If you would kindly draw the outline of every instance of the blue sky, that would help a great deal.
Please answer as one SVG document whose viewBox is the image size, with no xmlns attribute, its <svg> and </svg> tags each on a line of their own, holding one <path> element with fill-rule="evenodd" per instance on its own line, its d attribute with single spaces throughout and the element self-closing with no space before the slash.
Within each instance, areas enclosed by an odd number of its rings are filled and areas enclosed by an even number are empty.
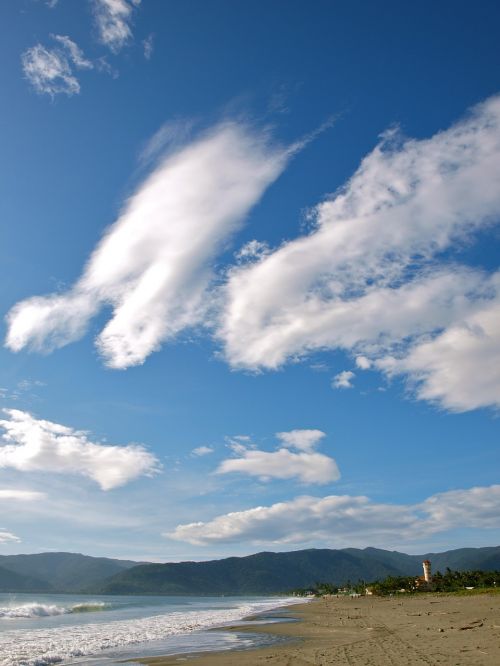
<svg viewBox="0 0 500 666">
<path fill-rule="evenodd" d="M 0 507 L 0 553 L 35 552 L 54 549 L 139 559 L 178 560 L 310 547 L 378 546 L 416 553 L 500 542 L 499 428 L 500 384 L 500 97 L 497 3 L 297 2 L 88 0 L 84 2 L 20 0 L 0 6 L 1 163 L 0 292 L 4 344 L 0 351 Z"/>
</svg>

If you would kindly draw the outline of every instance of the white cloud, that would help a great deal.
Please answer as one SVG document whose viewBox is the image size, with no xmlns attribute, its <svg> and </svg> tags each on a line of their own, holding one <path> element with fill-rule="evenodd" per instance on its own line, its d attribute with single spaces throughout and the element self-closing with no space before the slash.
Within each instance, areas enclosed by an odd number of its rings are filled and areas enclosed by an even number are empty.
<svg viewBox="0 0 500 666">
<path fill-rule="evenodd" d="M 349 388 L 353 388 L 353 384 L 352 381 L 355 377 L 355 373 L 351 371 L 343 371 L 334 376 L 332 383 L 332 387 L 335 388 L 345 389 Z"/>
<path fill-rule="evenodd" d="M 361 536 L 369 542 L 371 535 L 390 534 L 404 531 L 412 517 L 411 513 L 406 507 L 372 504 L 368 498 L 361 496 L 357 497 L 333 495 L 322 498 L 302 496 L 286 502 L 277 503 L 268 507 L 261 506 L 246 511 L 234 512 L 220 516 L 206 523 L 199 522 L 178 526 L 173 533 L 167 534 L 172 538 L 196 544 L 249 541 L 260 543 L 297 543 L 323 541 L 333 544 L 339 539 L 348 535 L 353 541 Z"/>
<path fill-rule="evenodd" d="M 264 482 L 273 479 L 289 479 L 296 478 L 305 484 L 325 484 L 338 479 L 340 475 L 335 461 L 326 455 L 318 453 L 295 453 L 283 448 L 273 452 L 247 449 L 239 458 L 228 459 L 222 462 L 215 473 L 219 474 L 240 473 L 257 477 Z"/>
<path fill-rule="evenodd" d="M 297 429 L 295 430 L 276 433 L 276 437 L 287 447 L 305 451 L 310 451 L 320 440 L 326 436 L 326 433 L 317 429 Z"/>
<path fill-rule="evenodd" d="M 488 487 L 475 487 L 468 489 L 462 489 L 439 493 L 430 497 L 417 507 L 426 515 L 421 528 L 423 532 L 440 532 L 448 529 L 469 527 L 481 529 L 498 529 L 499 525 L 498 517 L 500 513 L 500 485 L 493 485 Z"/>
<path fill-rule="evenodd" d="M 499 221 L 500 195 L 497 177 L 500 167 L 500 97 L 494 97 L 475 108 L 465 120 L 427 140 L 400 140 L 390 134 L 367 156 L 346 186 L 310 213 L 315 225 L 313 232 L 286 243 L 251 264 L 233 267 L 224 290 L 224 304 L 220 313 L 218 334 L 232 367 L 275 369 L 291 359 L 314 350 L 342 349 L 371 360 L 390 354 L 395 346 L 402 358 L 416 341 L 432 339 L 473 314 L 479 303 L 484 308 L 492 297 L 487 274 L 442 260 L 442 252 L 458 249 L 478 231 Z M 482 393 L 481 404 L 497 402 L 498 382 L 492 392 Z M 468 379 L 471 385 L 488 369 L 481 367 Z M 473 408 L 478 402 L 465 399 L 464 408 Z M 455 400 L 451 394 L 440 399 L 444 405 Z M 491 333 L 498 340 L 498 329 Z"/>
<path fill-rule="evenodd" d="M 366 356 L 360 355 L 355 358 L 355 361 L 356 365 L 359 369 L 366 370 L 371 368 L 372 366 L 372 362 Z"/>
<path fill-rule="evenodd" d="M 0 500 L 8 500 L 31 501 L 43 500 L 46 496 L 46 494 L 42 492 L 26 490 L 16 489 L 0 489 Z"/>
<path fill-rule="evenodd" d="M 63 93 L 69 96 L 80 93 L 80 85 L 72 70 L 71 61 L 77 69 L 93 69 L 93 64 L 85 58 L 81 49 L 68 36 L 58 35 L 51 36 L 60 46 L 49 49 L 39 44 L 26 50 L 21 57 L 24 75 L 38 93 L 52 96 Z"/>
<path fill-rule="evenodd" d="M 175 120 L 164 123 L 147 141 L 140 152 L 139 159 L 141 165 L 145 165 L 153 163 L 160 157 L 164 159 L 168 155 L 180 150 L 185 146 L 193 132 L 194 128 L 194 122 L 190 120 Z"/>
<path fill-rule="evenodd" d="M 75 66 L 80 69 L 93 69 L 93 63 L 84 57 L 83 52 L 74 41 L 67 36 L 61 35 L 53 35 L 53 39 L 63 46 Z"/>
<path fill-rule="evenodd" d="M 154 37 L 151 33 L 146 39 L 144 39 L 142 43 L 144 51 L 144 56 L 146 60 L 150 60 L 153 52 Z"/>
<path fill-rule="evenodd" d="M 193 449 L 191 452 L 191 455 L 196 457 L 200 457 L 208 455 L 214 452 L 214 448 L 210 446 L 206 446 L 202 445 Z"/>
<path fill-rule="evenodd" d="M 40 44 L 38 44 L 26 50 L 22 55 L 22 65 L 25 76 L 38 93 L 53 95 L 63 93 L 69 96 L 80 92 L 80 86 L 78 81 L 73 74 L 70 66 L 68 60 L 62 52 L 56 49 L 48 50 Z"/>
<path fill-rule="evenodd" d="M 248 242 L 242 247 L 238 251 L 235 255 L 236 260 L 240 263 L 254 261 L 261 258 L 270 252 L 269 247 L 267 243 L 258 241 L 254 239 Z"/>
<path fill-rule="evenodd" d="M 21 539 L 12 533 L 5 530 L 6 529 L 0 528 L 0 544 L 5 543 L 13 542 L 18 543 L 22 540 Z"/>
<path fill-rule="evenodd" d="M 478 304 L 474 312 L 453 324 L 432 339 L 419 342 L 410 348 L 407 354 L 400 358 L 388 356 L 379 360 L 376 365 L 391 375 L 398 374 L 408 374 L 416 385 L 416 393 L 419 398 L 435 402 L 449 410 L 459 412 L 486 406 L 500 408 L 500 271 L 494 277 L 491 283 L 495 291 L 495 297 Z"/>
<path fill-rule="evenodd" d="M 113 316 L 98 337 L 97 346 L 109 367 L 124 368 L 141 363 L 166 340 L 173 338 L 186 328 L 204 322 L 207 303 L 207 288 L 212 278 L 210 262 L 243 220 L 250 209 L 284 168 L 290 151 L 271 147 L 267 136 L 255 133 L 234 123 L 226 123 L 217 127 L 196 141 L 173 154 L 168 155 L 130 198 L 118 220 L 107 232 L 92 255 L 81 278 L 68 293 L 37 297 L 18 303 L 9 313 L 6 345 L 15 352 L 27 346 L 39 350 L 51 350 L 79 338 L 85 331 L 89 320 L 106 303 L 114 307 Z"/>
<path fill-rule="evenodd" d="M 432 496 L 420 504 L 404 505 L 376 503 L 364 496 L 334 495 L 321 498 L 309 496 L 301 496 L 289 501 L 221 515 L 208 522 L 198 522 L 180 525 L 172 532 L 164 535 L 174 539 L 200 545 L 215 543 L 286 543 L 311 544 L 319 541 L 331 547 L 340 547 L 344 545 L 364 545 L 383 544 L 392 539 L 411 541 L 426 535 L 442 532 L 455 528 L 498 528 L 498 517 L 500 510 L 500 485 L 451 491 Z"/>
<path fill-rule="evenodd" d="M 240 440 L 236 441 L 231 440 L 231 448 L 237 457 L 224 460 L 216 470 L 217 474 L 239 473 L 257 477 L 264 482 L 273 479 L 297 479 L 306 484 L 325 484 L 340 479 L 340 474 L 334 458 L 312 451 L 315 444 L 324 436 L 323 432 L 316 430 L 296 430 L 294 431 L 277 433 L 277 437 L 284 443 L 283 447 L 272 452 L 262 451 Z M 290 448 L 299 450 L 290 452 Z"/>
<path fill-rule="evenodd" d="M 141 0 L 93 0 L 93 10 L 94 18 L 98 33 L 99 40 L 110 49 L 113 53 L 117 53 L 129 42 L 132 37 L 132 33 L 130 25 L 132 20 L 134 8 L 139 6 Z"/>
<path fill-rule="evenodd" d="M 137 477 L 145 475 L 149 476 L 157 472 L 159 468 L 158 460 L 141 445 L 133 444 L 125 446 L 105 445 L 89 441 L 87 433 L 45 420 L 37 419 L 28 413 L 19 410 L 7 409 L 3 411 L 7 418 L 0 420 L 0 427 L 4 432 L 0 449 L 0 468 L 11 468 L 23 471 L 39 471 L 69 474 L 79 474 L 92 479 L 105 491 L 123 485 Z"/>
</svg>

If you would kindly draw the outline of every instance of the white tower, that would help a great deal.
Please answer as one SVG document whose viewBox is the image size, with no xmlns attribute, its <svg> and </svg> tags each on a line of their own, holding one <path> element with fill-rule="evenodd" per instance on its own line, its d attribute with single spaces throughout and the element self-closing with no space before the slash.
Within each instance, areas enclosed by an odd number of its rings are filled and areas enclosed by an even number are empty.
<svg viewBox="0 0 500 666">
<path fill-rule="evenodd" d="M 425 560 L 424 562 L 423 560 L 423 565 L 424 579 L 426 583 L 430 583 L 432 579 L 431 570 L 431 563 L 429 560 Z"/>
</svg>

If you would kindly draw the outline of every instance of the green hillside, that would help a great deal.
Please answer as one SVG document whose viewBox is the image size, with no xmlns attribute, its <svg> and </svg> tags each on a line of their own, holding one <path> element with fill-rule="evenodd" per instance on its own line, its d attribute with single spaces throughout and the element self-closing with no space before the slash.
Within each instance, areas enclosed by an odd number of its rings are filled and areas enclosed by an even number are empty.
<svg viewBox="0 0 500 666">
<path fill-rule="evenodd" d="M 79 554 L 61 552 L 57 553 L 47 553 L 0 556 L 0 567 L 22 577 L 33 577 L 47 587 L 43 588 L 59 592 L 78 592 L 100 583 L 106 579 L 131 567 L 137 566 L 137 562 L 104 558 L 96 558 Z M 17 590 L 21 591 L 24 587 Z"/>
<path fill-rule="evenodd" d="M 188 562 L 157 564 L 140 564 L 130 561 L 99 558 L 70 553 L 48 553 L 0 556 L 0 592 L 81 592 L 109 594 L 223 595 L 278 594 L 294 589 L 312 587 L 319 581 L 339 585 L 361 579 L 371 581 L 389 576 L 412 576 L 421 573 L 422 559 L 431 559 L 433 570 L 444 572 L 447 567 L 454 570 L 500 570 L 500 547 L 458 549 L 442 553 L 432 553 L 413 555 L 373 548 L 360 549 L 350 548 L 340 550 L 314 549 L 280 553 L 264 552 L 244 557 L 234 557 L 204 562 Z"/>
<path fill-rule="evenodd" d="M 0 566 L 0 592 L 43 592 L 48 593 L 53 591 L 49 583 L 40 580 L 34 577 L 26 575 L 22 575 L 6 569 Z"/>
<path fill-rule="evenodd" d="M 388 576 L 421 574 L 421 561 L 428 558 L 433 562 L 434 570 L 445 570 L 447 566 L 459 570 L 474 568 L 500 568 L 500 547 L 479 549 L 462 549 L 445 553 L 413 556 L 397 552 L 371 548 L 362 550 L 353 548 L 341 550 L 315 549 L 281 553 L 264 552 L 245 557 L 235 557 L 205 562 L 189 562 L 141 565 L 118 574 L 92 591 L 111 594 L 171 594 L 215 595 L 272 594 L 282 593 L 291 589 L 308 587 L 319 581 L 327 581 L 339 585 L 349 581 L 382 579 Z"/>
</svg>

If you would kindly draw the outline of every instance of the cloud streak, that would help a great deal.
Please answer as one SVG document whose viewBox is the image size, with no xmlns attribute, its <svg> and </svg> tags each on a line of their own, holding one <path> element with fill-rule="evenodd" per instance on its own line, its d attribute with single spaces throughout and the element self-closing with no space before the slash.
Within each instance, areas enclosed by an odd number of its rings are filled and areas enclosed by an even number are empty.
<svg viewBox="0 0 500 666">
<path fill-rule="evenodd" d="M 46 498 L 46 494 L 41 492 L 28 490 L 14 489 L 0 489 L 0 501 L 4 500 L 25 501 L 29 502 L 41 500 Z"/>
<path fill-rule="evenodd" d="M 157 165 L 125 205 L 119 217 L 95 249 L 77 283 L 66 293 L 30 298 L 15 305 L 7 316 L 6 346 L 15 352 L 25 348 L 46 352 L 82 337 L 91 318 L 108 304 L 114 312 L 95 342 L 108 367 L 122 369 L 143 363 L 150 354 L 185 331 L 202 325 L 215 337 L 232 369 L 272 370 L 313 351 L 342 350 L 352 356 L 359 370 L 378 370 L 390 376 L 402 375 L 415 389 L 414 396 L 453 411 L 500 406 L 500 323 L 497 314 L 500 301 L 500 273 L 461 264 L 458 250 L 498 222 L 500 214 L 500 97 L 492 97 L 473 109 L 463 120 L 425 140 L 404 139 L 395 132 L 387 133 L 344 186 L 309 212 L 313 230 L 273 249 L 264 241 L 252 240 L 235 254 L 235 264 L 215 274 L 214 263 L 269 185 L 280 175 L 290 158 L 314 136 L 287 148 L 272 146 L 267 135 L 228 121 L 186 145 L 176 145 L 177 133 L 186 141 L 187 126 L 173 125 L 162 128 L 145 149 L 143 158 Z M 334 388 L 350 388 L 355 373 L 348 368 L 333 378 Z M 170 145 L 162 160 L 156 157 L 167 141 Z"/>
<path fill-rule="evenodd" d="M 359 545 L 385 544 L 392 539 L 410 541 L 429 535 L 457 528 L 497 529 L 500 506 L 500 485 L 445 492 L 434 495 L 419 504 L 405 505 L 377 503 L 364 496 L 334 495 L 323 497 L 301 496 L 288 501 L 218 516 L 210 521 L 178 525 L 174 531 L 163 535 L 176 540 L 185 541 L 195 545 L 248 542 L 258 544 L 312 544 L 320 542 L 332 547 Z"/>
<path fill-rule="evenodd" d="M 21 539 L 12 533 L 0 528 L 0 544 L 5 543 L 13 543 L 11 542 L 17 543 L 21 542 Z"/>
<path fill-rule="evenodd" d="M 159 462 L 143 445 L 133 444 L 125 446 L 105 445 L 89 441 L 87 433 L 59 424 L 45 420 L 37 419 L 27 412 L 11 409 L 4 409 L 5 419 L 0 419 L 0 429 L 4 432 L 0 442 L 0 468 L 9 468 L 27 472 L 37 471 L 64 474 L 77 474 L 92 479 L 104 490 L 109 490 L 123 485 L 141 476 L 151 476 L 159 471 Z"/>
<path fill-rule="evenodd" d="M 433 395 L 444 406 L 455 403 L 463 410 L 482 404 L 499 404 L 499 382 L 481 388 L 481 400 L 453 397 L 455 386 L 442 380 L 436 390 L 433 383 L 440 370 L 430 359 L 421 366 L 412 354 L 415 345 L 429 339 L 446 344 L 446 329 L 466 328 L 477 308 L 494 309 L 499 288 L 483 272 L 451 263 L 451 256 L 443 261 L 443 253 L 459 248 L 478 231 L 498 222 L 500 199 L 497 174 L 500 170 L 500 97 L 495 97 L 476 107 L 464 120 L 426 140 L 403 140 L 391 132 L 364 160 L 344 188 L 312 210 L 313 231 L 269 251 L 253 263 L 233 267 L 224 290 L 224 304 L 220 312 L 218 331 L 228 361 L 234 368 L 274 369 L 312 350 L 341 349 L 365 358 L 365 365 L 398 349 L 401 371 L 412 374 L 412 365 L 423 384 L 419 396 Z M 500 332 L 497 322 L 489 317 L 483 340 L 497 349 Z M 463 336 L 460 358 L 454 359 L 472 365 L 471 353 L 477 361 L 484 361 Z M 469 373 L 470 394 L 474 393 L 475 377 Z M 481 347 L 481 335 L 476 335 L 474 349 Z M 475 375 L 489 374 L 482 365 Z"/>
<path fill-rule="evenodd" d="M 45 297 L 35 297 L 17 304 L 8 315 L 7 346 L 14 352 L 26 347 L 38 350 L 51 350 L 77 339 L 84 334 L 89 321 L 105 304 L 112 304 L 114 315 L 97 338 L 97 346 L 108 366 L 121 369 L 140 364 L 166 340 L 175 338 L 183 329 L 201 324 L 206 313 L 207 289 L 212 279 L 211 262 L 267 188 L 282 173 L 290 152 L 270 145 L 268 137 L 234 123 L 226 123 L 216 127 L 194 142 L 166 157 L 127 202 L 118 220 L 107 232 L 92 255 L 81 278 L 69 292 Z"/>
<path fill-rule="evenodd" d="M 191 456 L 194 457 L 201 457 L 212 454 L 214 452 L 214 448 L 210 446 L 207 446 L 203 445 L 193 449 L 191 452 Z"/>
</svg>

